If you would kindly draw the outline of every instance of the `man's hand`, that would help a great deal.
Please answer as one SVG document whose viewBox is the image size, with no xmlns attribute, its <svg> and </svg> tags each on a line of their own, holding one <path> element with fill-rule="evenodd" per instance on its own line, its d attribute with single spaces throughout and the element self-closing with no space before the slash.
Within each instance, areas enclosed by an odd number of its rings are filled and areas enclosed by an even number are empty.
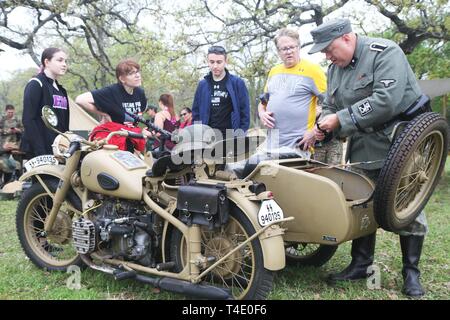
<svg viewBox="0 0 450 320">
<path fill-rule="evenodd" d="M 313 147 L 315 143 L 316 139 L 315 132 L 314 130 L 309 130 L 311 131 L 306 131 L 302 139 L 298 144 L 301 150 L 306 151 L 311 147 Z"/>
<path fill-rule="evenodd" d="M 337 128 L 338 128 L 339 124 L 340 124 L 338 116 L 335 114 L 331 114 L 322 118 L 318 123 L 318 127 L 317 129 L 327 132 L 331 132 Z"/>
<path fill-rule="evenodd" d="M 261 111 L 263 112 L 259 112 L 259 117 L 262 124 L 266 127 L 271 129 L 274 128 L 275 120 L 275 118 L 273 118 L 273 112 L 265 111 Z"/>
<path fill-rule="evenodd" d="M 316 140 L 321 141 L 325 138 L 325 134 L 324 131 L 320 130 L 316 125 L 313 130 L 313 131 L 315 135 Z"/>
<path fill-rule="evenodd" d="M 153 136 L 153 133 L 148 130 L 148 128 L 143 128 L 142 130 L 142 134 L 146 137 L 144 138 L 149 138 Z"/>
</svg>

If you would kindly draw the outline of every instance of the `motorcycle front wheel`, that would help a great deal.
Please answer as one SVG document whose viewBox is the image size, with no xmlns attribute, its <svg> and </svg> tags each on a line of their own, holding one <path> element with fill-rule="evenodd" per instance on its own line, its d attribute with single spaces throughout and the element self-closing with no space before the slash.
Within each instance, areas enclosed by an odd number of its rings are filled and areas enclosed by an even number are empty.
<svg viewBox="0 0 450 320">
<path fill-rule="evenodd" d="M 273 285 L 273 273 L 263 267 L 263 254 L 259 240 L 256 238 L 241 248 L 212 270 L 203 280 L 211 285 L 230 289 L 234 299 L 245 300 L 265 299 L 271 290 Z M 243 212 L 234 205 L 231 205 L 229 221 L 223 227 L 210 230 L 205 226 L 201 226 L 202 250 L 202 254 L 212 260 L 211 264 L 218 260 L 237 246 L 249 238 L 255 231 L 252 225 Z M 181 272 L 186 265 L 187 257 L 187 247 L 185 237 L 178 229 L 174 229 L 172 234 L 171 243 L 171 260 L 176 263 L 176 272 Z"/>
<path fill-rule="evenodd" d="M 77 252 L 72 244 L 72 222 L 76 215 L 71 206 L 77 210 L 81 210 L 81 201 L 73 192 L 69 192 L 66 198 L 62 204 L 55 221 L 53 228 L 50 232 L 46 233 L 44 229 L 45 222 L 49 215 L 53 204 L 52 198 L 45 190 L 40 183 L 35 183 L 23 193 L 16 212 L 16 225 L 19 241 L 27 257 L 38 267 L 51 271 L 66 271 L 69 266 L 74 265 L 82 267 L 83 263 Z M 46 180 L 47 185 L 52 194 L 56 191 L 58 184 L 58 180 Z"/>
</svg>

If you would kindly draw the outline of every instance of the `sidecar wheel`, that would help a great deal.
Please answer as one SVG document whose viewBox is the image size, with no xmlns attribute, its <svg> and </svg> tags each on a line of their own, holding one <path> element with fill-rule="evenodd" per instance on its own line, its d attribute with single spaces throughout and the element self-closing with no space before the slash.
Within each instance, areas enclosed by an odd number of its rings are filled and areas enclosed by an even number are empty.
<svg viewBox="0 0 450 320">
<path fill-rule="evenodd" d="M 444 168 L 448 147 L 448 127 L 445 119 L 437 113 L 429 112 L 418 116 L 409 123 L 394 142 L 391 147 L 377 182 L 373 200 L 375 219 L 384 230 L 397 232 L 403 229 L 416 219 L 425 206 L 436 186 Z"/>
<path fill-rule="evenodd" d="M 333 256 L 337 250 L 338 246 L 325 245 L 320 244 L 302 243 L 294 243 L 286 246 L 286 261 L 288 265 L 300 267 L 310 266 L 319 267 L 323 265 L 329 261 Z"/>
<path fill-rule="evenodd" d="M 261 246 L 258 238 L 252 241 L 233 254 L 226 260 L 211 271 L 203 280 L 213 285 L 230 289 L 234 298 L 239 300 L 244 299 L 250 300 L 265 299 L 268 295 L 272 288 L 273 282 L 273 273 L 263 267 L 263 256 Z M 253 226 L 243 212 L 234 205 L 230 205 L 230 210 L 231 214 L 228 222 L 223 228 L 211 230 L 202 226 L 202 254 L 215 259 L 215 261 L 255 233 Z M 185 238 L 178 229 L 174 229 L 172 234 L 170 255 L 172 260 L 176 263 L 176 272 L 181 272 L 185 266 L 187 258 Z M 210 262 L 210 265 L 215 262 Z"/>
<path fill-rule="evenodd" d="M 40 183 L 35 183 L 23 193 L 16 212 L 16 225 L 19 241 L 26 255 L 36 266 L 51 271 L 64 271 L 71 265 L 85 267 L 72 243 L 72 221 L 75 217 L 75 212 L 68 207 L 69 202 L 76 210 L 81 210 L 81 201 L 73 192 L 69 192 L 67 198 L 63 203 L 56 219 L 53 230 L 47 234 L 44 233 L 44 223 L 49 214 L 53 204 L 52 198 L 49 196 Z M 58 180 L 51 179 L 45 181 L 51 192 L 55 192 L 58 185 Z"/>
</svg>

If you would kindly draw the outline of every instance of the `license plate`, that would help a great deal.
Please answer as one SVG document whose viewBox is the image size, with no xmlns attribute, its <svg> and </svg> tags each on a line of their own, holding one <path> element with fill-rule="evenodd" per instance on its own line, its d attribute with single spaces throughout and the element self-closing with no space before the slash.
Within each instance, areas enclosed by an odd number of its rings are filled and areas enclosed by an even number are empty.
<svg viewBox="0 0 450 320">
<path fill-rule="evenodd" d="M 57 165 L 58 163 L 57 159 L 52 155 L 42 155 L 33 158 L 27 161 L 24 165 L 26 171 L 29 171 L 37 167 L 45 165 Z"/>
<path fill-rule="evenodd" d="M 273 222 L 275 222 L 283 219 L 284 215 L 282 210 L 278 204 L 274 200 L 270 199 L 272 200 L 267 200 L 263 201 L 260 209 L 258 213 L 258 221 L 261 226 L 264 226 Z"/>
</svg>

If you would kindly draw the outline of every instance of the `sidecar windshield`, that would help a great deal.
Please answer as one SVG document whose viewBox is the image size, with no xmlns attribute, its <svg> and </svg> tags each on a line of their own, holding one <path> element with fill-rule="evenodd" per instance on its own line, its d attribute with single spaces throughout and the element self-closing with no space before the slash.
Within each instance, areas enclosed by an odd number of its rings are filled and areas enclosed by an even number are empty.
<svg viewBox="0 0 450 320">
<path fill-rule="evenodd" d="M 259 145 L 261 145 L 265 140 L 265 136 L 239 136 L 229 139 L 221 140 L 214 143 L 211 149 L 211 155 L 215 161 L 222 159 L 226 162 L 234 162 L 242 160 L 247 158 L 256 151 Z"/>
<path fill-rule="evenodd" d="M 232 162 L 238 161 L 244 159 L 252 154 L 261 143 L 265 140 L 265 136 L 237 136 L 223 140 L 218 138 L 222 137 L 221 132 L 206 125 L 198 124 L 194 124 L 179 131 L 175 139 L 178 143 L 171 152 L 174 163 L 198 163 L 206 160 L 213 161 L 217 163 Z"/>
</svg>

